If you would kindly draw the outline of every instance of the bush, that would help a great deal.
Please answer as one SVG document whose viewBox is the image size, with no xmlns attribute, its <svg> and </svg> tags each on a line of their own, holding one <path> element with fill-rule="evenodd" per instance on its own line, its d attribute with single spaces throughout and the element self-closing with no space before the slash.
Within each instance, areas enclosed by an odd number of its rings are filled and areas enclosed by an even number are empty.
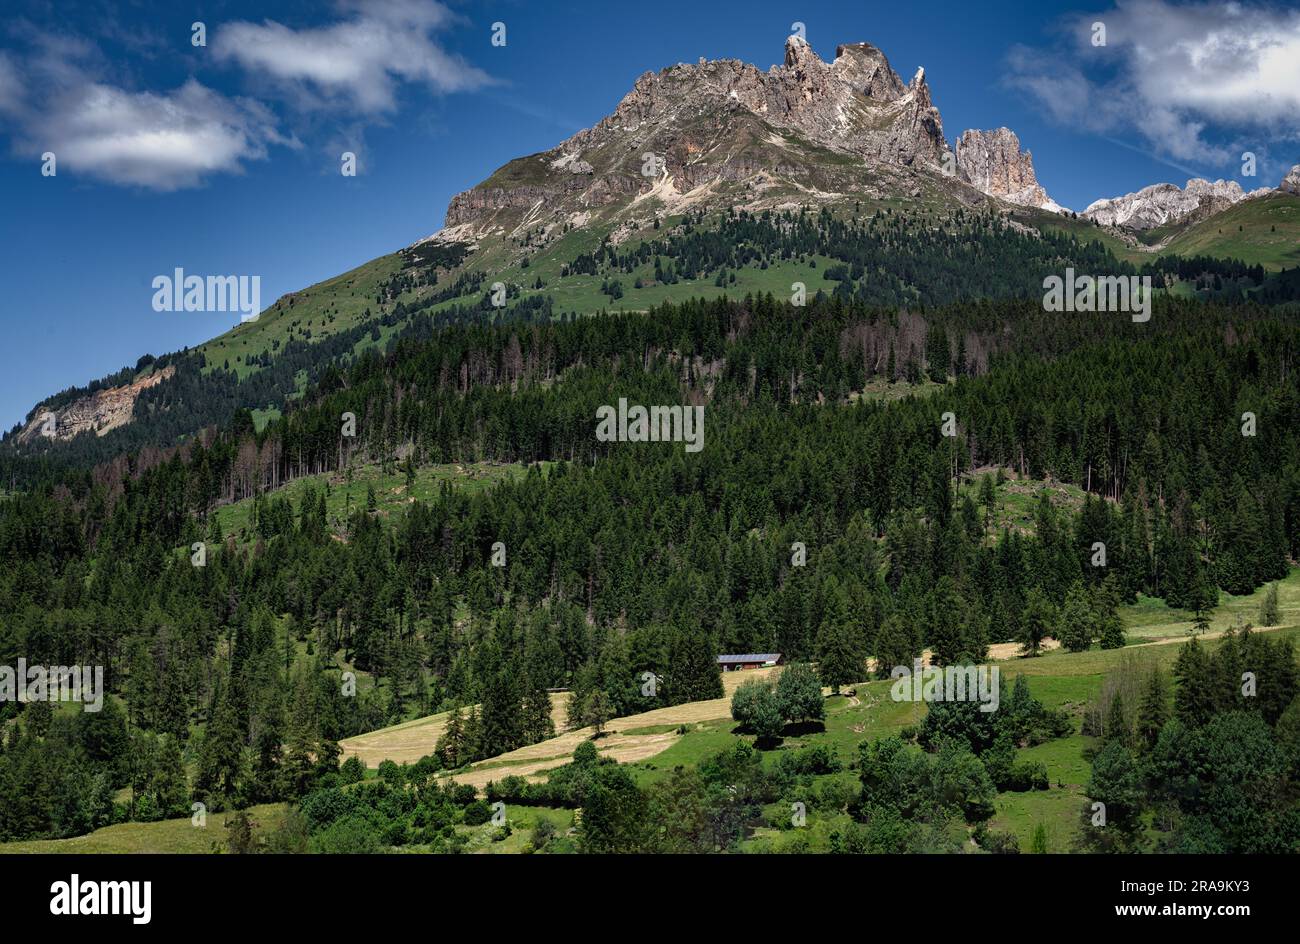
<svg viewBox="0 0 1300 944">
<path fill-rule="evenodd" d="M 1023 792 L 1033 790 L 1044 790 L 1049 789 L 1050 783 L 1045 765 L 1037 761 L 1022 761 L 1013 765 L 1002 789 L 1015 792 Z"/>
<path fill-rule="evenodd" d="M 339 772 L 343 783 L 348 784 L 352 784 L 360 782 L 364 779 L 365 773 L 365 766 L 357 756 L 351 756 L 344 761 L 340 768 Z"/>
<path fill-rule="evenodd" d="M 350 816 L 334 823 L 324 830 L 314 836 L 311 842 L 311 852 L 319 854 L 372 854 L 381 851 L 383 847 L 379 836 L 368 822 L 359 816 Z"/>
<path fill-rule="evenodd" d="M 289 807 L 285 810 L 274 829 L 266 835 L 266 852 L 274 854 L 304 854 L 310 849 L 310 838 L 307 821 L 300 810 Z"/>
<path fill-rule="evenodd" d="M 781 772 L 790 776 L 812 776 L 836 773 L 843 769 L 842 765 L 833 747 L 816 743 L 796 752 L 784 752 L 777 763 Z"/>
<path fill-rule="evenodd" d="M 465 807 L 463 821 L 466 825 L 475 826 L 482 825 L 490 820 L 492 815 L 492 807 L 484 800 L 477 800 Z"/>
<path fill-rule="evenodd" d="M 354 794 L 336 788 L 312 792 L 302 802 L 300 807 L 310 830 L 315 833 L 356 812 L 358 804 Z"/>
<path fill-rule="evenodd" d="M 985 831 L 981 833 L 977 833 L 976 840 L 979 846 L 987 852 L 994 854 L 1019 854 L 1020 850 L 1017 835 L 1008 831 Z"/>
<path fill-rule="evenodd" d="M 558 831 L 554 821 L 542 815 L 535 824 L 530 841 L 533 850 L 543 850 Z"/>
<path fill-rule="evenodd" d="M 384 760 L 379 764 L 378 771 L 379 778 L 390 786 L 397 787 L 401 785 L 404 779 L 403 769 L 391 760 Z"/>
</svg>

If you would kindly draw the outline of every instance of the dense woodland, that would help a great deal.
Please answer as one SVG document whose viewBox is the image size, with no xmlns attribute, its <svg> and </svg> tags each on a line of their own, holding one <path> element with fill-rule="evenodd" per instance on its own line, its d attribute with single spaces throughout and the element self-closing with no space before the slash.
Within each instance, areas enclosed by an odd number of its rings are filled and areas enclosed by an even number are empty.
<svg viewBox="0 0 1300 944">
<path fill-rule="evenodd" d="M 30 488 L 0 501 L 0 663 L 103 664 L 113 696 L 99 714 L 3 703 L 0 763 L 0 839 L 75 835 L 117 819 L 183 814 L 194 799 L 218 808 L 307 796 L 280 842 L 334 849 L 452 840 L 445 827 L 483 816 L 480 798 L 438 785 L 434 774 L 550 736 L 548 688 L 572 688 L 574 725 L 722 694 L 715 653 L 773 651 L 814 662 L 824 685 L 858 682 L 868 655 L 885 671 L 931 649 L 939 665 L 983 659 L 991 642 L 1017 641 L 1030 653 L 1050 634 L 1078 649 L 1125 644 L 1114 610 L 1141 592 L 1204 614 L 1223 590 L 1242 594 L 1281 577 L 1300 552 L 1300 331 L 1284 310 L 1163 300 L 1147 325 L 1113 315 L 1045 314 L 1036 303 L 983 301 L 903 313 L 832 293 L 799 308 L 767 297 L 691 302 L 636 315 L 479 325 L 455 313 L 412 323 L 388 352 L 320 369 L 306 395 L 257 434 L 246 411 L 180 449 L 146 451 L 95 466 L 28 469 Z M 1243 706 L 1229 691 L 1240 648 L 1180 658 L 1172 719 L 1133 711 L 1134 697 L 1102 705 L 1094 788 L 1133 817 L 1157 803 L 1171 848 L 1295 848 L 1296 666 L 1290 647 L 1246 640 L 1269 694 Z M 954 848 L 953 822 L 979 827 L 995 789 L 1036 775 L 1008 767 L 1006 744 L 1059 735 L 1059 724 L 1022 692 L 996 721 L 933 709 L 920 731 L 863 746 L 860 794 L 842 799 L 861 827 L 836 838 L 846 852 Z M 578 848 L 590 851 L 728 848 L 753 820 L 753 804 L 799 787 L 801 768 L 766 773 L 746 746 L 647 792 L 585 750 L 545 800 L 584 808 Z M 472 496 L 450 489 L 391 518 L 362 505 L 336 530 L 315 486 L 294 505 L 272 490 L 297 477 L 398 460 L 414 464 L 487 460 L 528 464 L 527 474 Z M 413 705 L 422 713 L 462 707 L 452 734 L 424 764 L 346 792 L 336 741 L 405 717 Z M 595 409 L 623 397 L 640 404 L 705 404 L 705 448 L 694 454 L 673 443 L 597 442 Z M 1032 533 L 994 528 L 991 512 L 1008 474 L 1073 483 L 1088 493 L 1077 513 L 1040 501 Z M 255 501 L 253 540 L 220 534 L 213 509 L 241 498 Z M 1222 804 L 1246 803 L 1265 776 L 1273 792 L 1247 830 Z M 877 383 L 914 383 L 917 395 L 886 404 L 862 392 Z M 344 666 L 386 684 L 346 692 Z M 206 565 L 193 566 L 188 548 L 207 541 Z M 655 696 L 642 695 L 642 672 L 662 679 Z M 1235 777 L 1219 797 L 1197 785 Z M 671 821 L 693 809 L 699 817 L 689 829 Z M 356 416 L 356 437 L 341 435 L 347 413 Z"/>
<path fill-rule="evenodd" d="M 605 238 L 597 249 L 565 263 L 562 274 L 601 274 L 612 299 L 634 284 L 631 272 L 654 264 L 653 282 L 675 284 L 684 279 L 710 278 L 724 287 L 740 268 L 764 269 L 786 261 L 823 262 L 823 278 L 806 286 L 809 295 L 832 294 L 853 305 L 884 307 L 891 323 L 899 321 L 899 307 L 955 331 L 952 353 L 934 356 L 947 345 L 915 337 L 905 326 L 868 351 L 873 374 L 920 379 L 920 365 L 929 358 L 940 377 L 949 356 L 975 374 L 985 371 L 987 354 L 1011 344 L 983 303 L 1016 298 L 1039 310 L 1044 277 L 1071 266 L 1080 273 L 1151 276 L 1155 285 L 1189 284 L 1203 297 L 1234 303 L 1247 299 L 1274 305 L 1300 300 L 1300 269 L 1267 275 L 1260 267 L 1209 257 L 1159 257 L 1138 268 L 1117 259 L 1101 242 L 1049 230 L 1039 234 L 992 214 L 959 209 L 947 217 L 884 209 L 866 213 L 859 204 L 853 214 L 731 211 L 720 219 L 692 213 L 654 238 L 620 246 Z M 385 344 L 385 350 L 453 328 L 508 324 L 544 325 L 581 319 L 577 312 L 557 310 L 543 282 L 526 276 L 506 281 L 506 304 L 494 305 L 483 270 L 451 270 L 466 261 L 467 245 L 426 243 L 401 251 L 402 270 L 384 283 L 358 323 L 314 339 L 311 328 L 299 325 L 284 345 L 276 341 L 244 365 L 226 360 L 216 364 L 194 350 L 144 358 L 83 388 L 68 388 L 39 406 L 53 411 L 77 398 L 130 381 L 147 368 L 174 367 L 175 376 L 138 396 L 133 421 L 102 436 L 87 433 L 68 443 L 50 444 L 39 438 L 20 446 L 14 429 L 0 441 L 0 482 L 25 487 L 72 470 L 173 446 L 198 434 L 240 423 L 240 412 L 287 405 L 305 376 L 308 385 L 329 384 L 328 375 L 350 360 L 357 346 Z M 293 317 L 295 295 L 278 300 L 268 316 Z M 1029 349 L 1051 337 L 1041 327 Z M 1016 319 L 1017 329 L 1031 326 L 1029 320 Z M 974 322 L 962 314 L 974 310 Z"/>
</svg>

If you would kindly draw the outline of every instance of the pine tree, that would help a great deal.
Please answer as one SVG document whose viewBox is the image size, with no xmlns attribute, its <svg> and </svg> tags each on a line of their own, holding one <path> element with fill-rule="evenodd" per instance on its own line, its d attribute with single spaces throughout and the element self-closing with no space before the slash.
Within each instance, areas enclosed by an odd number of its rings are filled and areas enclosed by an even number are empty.
<svg viewBox="0 0 1300 944">
<path fill-rule="evenodd" d="M 1126 644 L 1122 620 L 1118 614 L 1118 593 L 1119 581 L 1113 574 L 1108 576 L 1094 594 L 1094 602 L 1100 648 L 1105 649 L 1114 649 L 1123 648 Z"/>
<path fill-rule="evenodd" d="M 723 697 L 724 693 L 717 657 L 717 647 L 711 636 L 696 630 L 676 630 L 671 634 L 670 650 L 665 673 L 666 696 L 671 704 L 714 699 Z"/>
<path fill-rule="evenodd" d="M 476 705 L 475 706 L 470 708 L 465 720 L 462 733 L 460 753 L 458 758 L 462 764 L 473 762 L 487 755 L 483 751 L 481 716 Z"/>
<path fill-rule="evenodd" d="M 205 733 L 200 753 L 196 787 L 206 797 L 237 802 L 243 788 L 242 777 L 244 762 L 242 737 L 232 698 L 217 694 L 218 703 Z"/>
<path fill-rule="evenodd" d="M 895 613 L 886 618 L 876 641 L 876 675 L 881 678 L 888 678 L 893 668 L 901 666 L 911 667 L 914 659 L 921 653 L 915 644 L 904 618 L 899 614 Z"/>
<path fill-rule="evenodd" d="M 984 522 L 986 529 L 992 522 L 997 502 L 997 492 L 992 476 L 986 472 L 981 477 L 979 496 L 979 501 L 985 512 Z"/>
<path fill-rule="evenodd" d="M 530 673 L 525 679 L 521 721 L 525 744 L 537 743 L 553 736 L 555 732 L 552 714 L 552 706 L 550 697 L 544 686 L 537 682 L 534 675 Z"/>
<path fill-rule="evenodd" d="M 1035 586 L 1027 596 L 1018 638 L 1024 654 L 1037 655 L 1045 638 L 1052 634 L 1055 621 L 1054 609 L 1044 593 Z"/>
<path fill-rule="evenodd" d="M 1206 652 L 1195 637 L 1181 647 L 1173 671 L 1177 684 L 1175 690 L 1175 711 L 1179 720 L 1189 726 L 1195 727 L 1207 723 L 1215 712 L 1217 695 L 1214 689 L 1213 668 Z"/>
<path fill-rule="evenodd" d="M 602 689 L 598 688 L 591 692 L 584 702 L 582 715 L 586 726 L 594 727 L 595 736 L 600 737 L 604 732 L 606 723 L 612 716 L 612 706 L 608 694 Z"/>
<path fill-rule="evenodd" d="M 1278 597 L 1278 589 L 1276 583 L 1268 584 L 1261 606 L 1259 616 L 1260 625 L 1266 627 L 1279 625 L 1281 621 Z"/>
<path fill-rule="evenodd" d="M 1069 652 L 1082 652 L 1091 647 L 1094 630 L 1094 614 L 1081 581 L 1076 581 L 1071 587 L 1061 612 L 1059 621 L 1060 641 Z"/>
<path fill-rule="evenodd" d="M 1116 690 L 1106 711 L 1103 723 L 1103 732 L 1102 736 L 1103 744 L 1116 740 L 1127 746 L 1131 746 L 1132 736 L 1132 730 L 1131 719 L 1124 701 L 1122 691 Z"/>
<path fill-rule="evenodd" d="M 843 685 L 862 680 L 866 675 L 865 656 L 858 645 L 850 619 L 848 601 L 833 577 L 828 583 L 827 604 L 818 637 L 818 672 L 823 684 L 830 687 L 837 695 Z"/>
<path fill-rule="evenodd" d="M 1217 604 L 1217 590 L 1206 583 L 1199 583 L 1193 591 L 1194 620 L 1190 632 L 1194 635 L 1204 635 L 1210 630 L 1210 613 Z"/>
<path fill-rule="evenodd" d="M 1154 746 L 1161 730 L 1170 718 L 1170 710 L 1167 687 L 1163 673 L 1157 668 L 1153 668 L 1149 674 L 1146 687 L 1142 697 L 1138 718 L 1138 734 L 1143 744 L 1149 749 Z"/>
<path fill-rule="evenodd" d="M 442 760 L 443 766 L 449 769 L 456 769 L 464 763 L 464 720 L 460 706 L 454 708 L 449 717 L 445 729 L 436 746 L 435 752 Z"/>
<path fill-rule="evenodd" d="M 164 818 L 181 815 L 188 811 L 189 787 L 183 758 L 178 741 L 173 737 L 164 734 L 160 739 L 159 758 L 157 770 L 153 783 L 154 798 L 159 811 Z"/>
</svg>

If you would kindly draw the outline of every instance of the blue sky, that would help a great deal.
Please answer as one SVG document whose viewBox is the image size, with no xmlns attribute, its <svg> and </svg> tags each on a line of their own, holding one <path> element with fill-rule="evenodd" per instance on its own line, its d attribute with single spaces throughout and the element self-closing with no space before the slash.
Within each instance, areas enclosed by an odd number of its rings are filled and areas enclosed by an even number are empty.
<svg viewBox="0 0 1300 944">
<path fill-rule="evenodd" d="M 657 0 L 653 3 L 389 0 L 325 2 L 49 2 L 10 0 L 0 32 L 0 272 L 4 286 L 0 427 L 17 423 L 39 398 L 156 354 L 199 343 L 231 327 L 237 314 L 154 312 L 151 281 L 179 266 L 191 273 L 261 275 L 263 304 L 438 230 L 449 198 L 513 157 L 544 150 L 609 113 L 641 72 L 699 58 L 740 58 L 765 68 L 780 61 L 785 37 L 800 20 L 814 49 L 828 61 L 839 43 L 869 41 L 883 50 L 904 81 L 923 65 L 950 141 L 967 128 L 1011 127 L 1032 152 L 1039 181 L 1056 201 L 1079 210 L 1095 199 L 1195 175 L 1236 179 L 1247 189 L 1274 185 L 1300 155 L 1300 12 L 1278 4 L 1169 3 L 1159 0 L 1120 3 L 878 3 Z M 361 171 L 351 179 L 338 173 L 342 150 L 356 152 Z M 1258 177 L 1241 177 L 1241 151 L 1257 153 Z M 41 176 L 42 154 L 56 154 L 57 175 Z M 1107 24 L 1107 45 L 1092 44 L 1094 22 Z M 194 21 L 205 23 L 206 47 L 192 45 Z M 505 23 L 505 46 L 492 45 L 493 23 Z"/>
</svg>

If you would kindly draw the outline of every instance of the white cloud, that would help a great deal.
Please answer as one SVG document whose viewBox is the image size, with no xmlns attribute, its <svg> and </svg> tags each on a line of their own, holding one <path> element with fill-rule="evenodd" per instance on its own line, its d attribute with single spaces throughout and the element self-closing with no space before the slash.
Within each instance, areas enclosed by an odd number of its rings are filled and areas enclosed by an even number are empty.
<svg viewBox="0 0 1300 944">
<path fill-rule="evenodd" d="M 348 18 L 326 26 L 296 30 L 269 19 L 260 24 L 238 21 L 220 26 L 213 41 L 213 54 L 218 60 L 232 62 L 277 84 L 297 106 L 306 110 L 343 107 L 364 115 L 394 111 L 399 82 L 422 83 L 437 93 L 471 90 L 491 83 L 487 74 L 442 49 L 430 35 L 452 22 L 453 14 L 445 7 L 431 0 L 375 0 L 338 4 Z"/>
<path fill-rule="evenodd" d="M 25 94 L 25 88 L 17 69 L 12 60 L 6 53 L 0 50 L 0 114 L 11 114 L 21 107 Z"/>
<path fill-rule="evenodd" d="M 103 78 L 87 61 L 97 59 L 94 48 L 77 41 L 38 35 L 33 54 L 21 62 L 12 56 L 0 57 L 0 114 L 5 118 L 15 151 L 28 157 L 54 152 L 60 173 L 71 172 L 114 183 L 167 191 L 199 185 L 209 174 L 241 172 L 246 161 L 266 158 L 269 144 L 297 145 L 278 133 L 273 115 L 257 102 L 225 96 L 191 79 L 171 92 L 127 91 Z"/>
<path fill-rule="evenodd" d="M 131 90 L 95 44 L 77 36 L 52 33 L 22 21 L 11 29 L 23 51 L 0 51 L 0 131 L 8 135 L 14 151 L 28 158 L 53 151 L 60 171 L 164 191 L 199 185 L 214 174 L 242 172 L 248 162 L 267 158 L 271 145 L 301 146 L 295 136 L 281 133 L 276 115 L 258 100 L 222 94 L 192 77 L 172 90 Z M 436 0 L 339 0 L 337 21 L 299 31 L 269 20 L 259 25 L 237 20 L 210 31 L 211 58 L 239 65 L 312 116 L 305 124 L 317 131 L 322 118 L 343 123 L 331 133 L 336 140 L 360 141 L 365 123 L 395 109 L 401 83 L 418 83 L 437 93 L 474 89 L 492 83 L 485 73 L 442 49 L 432 37 L 458 18 Z"/>
<path fill-rule="evenodd" d="M 56 153 L 61 166 L 113 182 L 166 190 L 197 186 L 208 174 L 239 171 L 244 161 L 265 158 L 268 142 L 284 143 L 275 130 L 273 118 L 257 103 L 227 98 L 191 79 L 173 93 L 134 93 L 96 82 L 73 89 L 55 99 L 37 132 L 45 148 Z"/>
<path fill-rule="evenodd" d="M 1270 143 L 1300 141 L 1300 10 L 1226 2 L 1205 2 L 1177 5 L 1160 0 L 1130 0 L 1109 11 L 1071 18 L 1066 32 L 1074 41 L 1069 52 L 1014 48 L 1009 58 L 1009 83 L 1036 98 L 1056 121 L 1099 133 L 1139 135 L 1158 156 L 1222 166 L 1239 161 L 1242 148 L 1265 153 Z M 1106 24 L 1106 45 L 1098 48 L 1091 43 L 1093 22 Z M 1287 153 L 1277 158 L 1285 165 L 1297 156 Z"/>
</svg>

